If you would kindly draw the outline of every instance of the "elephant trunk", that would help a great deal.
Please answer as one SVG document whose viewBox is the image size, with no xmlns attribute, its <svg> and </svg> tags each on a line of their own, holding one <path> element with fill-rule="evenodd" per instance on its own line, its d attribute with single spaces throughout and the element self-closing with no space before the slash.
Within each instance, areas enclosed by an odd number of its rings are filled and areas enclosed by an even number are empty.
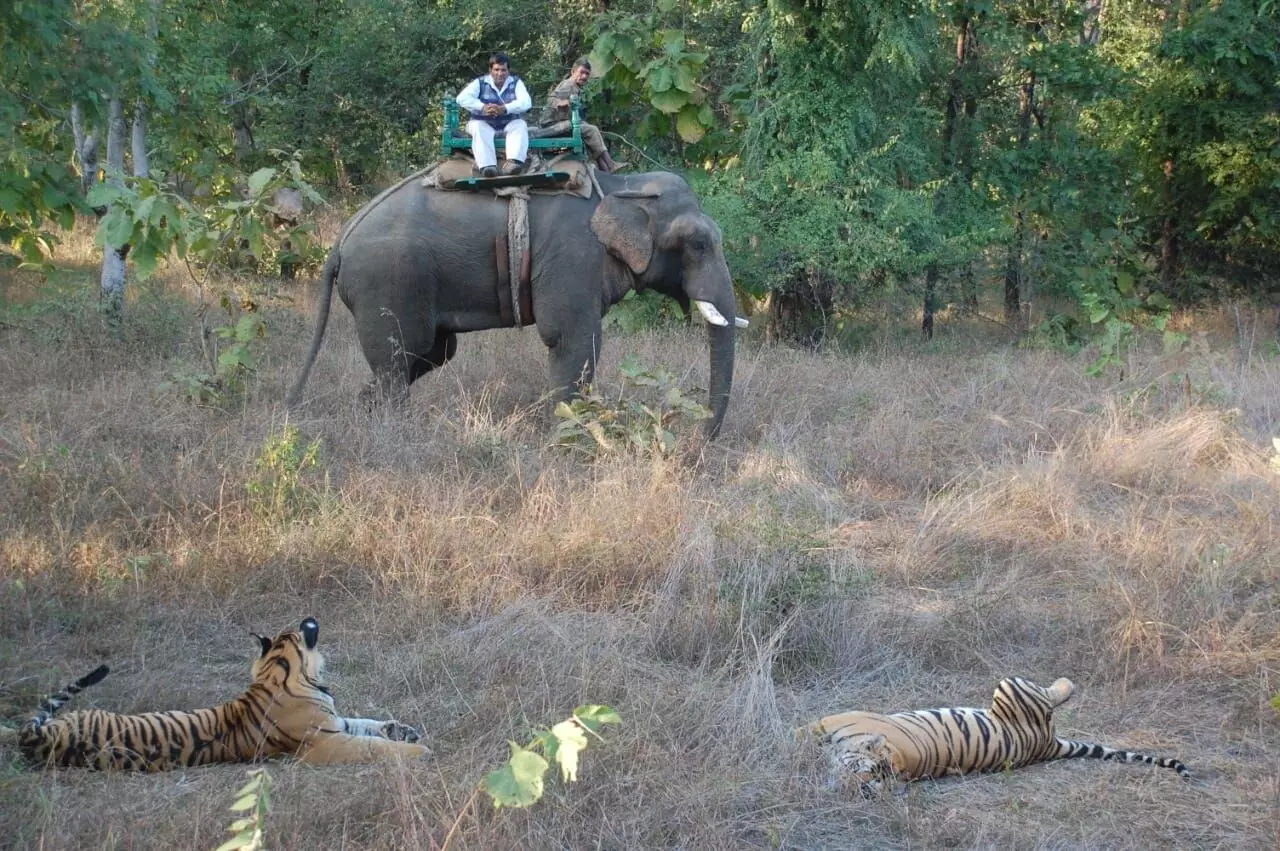
<svg viewBox="0 0 1280 851">
<path fill-rule="evenodd" d="M 731 322 L 724 326 L 707 325 L 710 357 L 709 406 L 713 415 L 707 422 L 707 439 L 714 439 L 718 434 L 728 406 L 733 377 L 735 349 L 735 325 Z"/>
</svg>

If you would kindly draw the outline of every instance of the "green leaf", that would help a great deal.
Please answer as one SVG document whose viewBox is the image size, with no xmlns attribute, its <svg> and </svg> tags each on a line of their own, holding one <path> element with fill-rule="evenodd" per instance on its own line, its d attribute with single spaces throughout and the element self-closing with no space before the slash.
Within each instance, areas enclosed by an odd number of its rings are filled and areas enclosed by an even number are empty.
<svg viewBox="0 0 1280 851">
<path fill-rule="evenodd" d="M 217 361 L 219 375 L 226 375 L 242 371 L 252 371 L 255 367 L 255 359 L 248 347 L 242 344 L 236 344 L 223 349 L 219 354 Z"/>
<path fill-rule="evenodd" d="M 699 108 L 690 104 L 680 109 L 676 122 L 676 128 L 682 140 L 690 144 L 698 142 L 704 137 L 706 130 L 699 118 Z"/>
<path fill-rule="evenodd" d="M 1125 271 L 1121 271 L 1116 273 L 1116 285 L 1119 292 L 1123 295 L 1128 296 L 1132 294 L 1134 286 L 1134 276 L 1130 273 Z"/>
<path fill-rule="evenodd" d="M 108 183 L 100 183 L 93 186 L 87 194 L 86 199 L 90 205 L 96 207 L 109 206 L 114 203 L 125 194 L 124 189 Z"/>
<path fill-rule="evenodd" d="M 670 67 L 663 65 L 657 65 L 646 75 L 646 80 L 650 88 L 654 92 L 664 92 L 672 88 L 673 84 L 673 77 Z"/>
<path fill-rule="evenodd" d="M 691 94 L 697 90 L 696 82 L 692 70 L 687 66 L 683 64 L 676 64 L 673 76 L 673 85 L 680 90 Z"/>
<path fill-rule="evenodd" d="M 614 55 L 620 63 L 630 70 L 635 70 L 639 64 L 639 57 L 637 47 L 633 38 L 627 35 L 619 35 L 616 40 Z"/>
<path fill-rule="evenodd" d="M 238 794 L 244 795 L 231 805 L 230 810 L 233 812 L 239 812 L 251 810 L 256 806 L 257 798 L 257 789 L 251 790 L 241 790 Z"/>
<path fill-rule="evenodd" d="M 157 267 L 159 255 L 153 240 L 149 238 L 136 245 L 129 256 L 134 262 L 139 280 L 144 280 L 150 277 Z"/>
<path fill-rule="evenodd" d="M 674 57 L 678 57 L 684 52 L 685 40 L 685 34 L 683 30 L 675 29 L 662 30 L 661 37 L 662 45 L 667 54 Z"/>
<path fill-rule="evenodd" d="M 622 720 L 619 714 L 613 709 L 606 705 L 596 705 L 582 705 L 576 708 L 573 714 L 576 720 L 592 732 L 597 732 L 604 724 L 621 724 Z"/>
<path fill-rule="evenodd" d="M 184 222 L 177 206 L 165 198 L 156 198 L 148 221 L 153 225 L 158 226 L 163 223 L 169 230 L 178 231 L 183 229 Z"/>
<path fill-rule="evenodd" d="M 137 205 L 134 211 L 133 216 L 136 221 L 143 222 L 150 222 L 152 211 L 156 201 L 156 196 L 151 196 L 142 199 Z"/>
<path fill-rule="evenodd" d="M 242 316 L 237 322 L 233 335 L 234 339 L 240 342 L 247 342 L 266 336 L 266 330 L 265 323 L 258 314 L 249 313 Z"/>
<path fill-rule="evenodd" d="M 98 231 L 98 240 L 102 245 L 114 248 L 118 248 L 128 243 L 133 233 L 134 221 L 125 210 L 119 207 L 112 207 L 100 223 Z"/>
<path fill-rule="evenodd" d="M 265 167 L 254 172 L 248 179 L 248 188 L 251 196 L 255 197 L 259 196 L 270 181 L 274 178 L 276 172 L 275 168 Z"/>
<path fill-rule="evenodd" d="M 665 114 L 676 114 L 689 103 L 689 95 L 677 89 L 670 89 L 666 91 L 653 93 L 650 98 L 651 104 Z"/>
<path fill-rule="evenodd" d="M 495 808 L 504 806 L 525 807 L 532 805 L 542 797 L 544 786 L 544 775 L 550 764 L 542 757 L 511 742 L 511 756 L 508 763 L 489 773 L 482 782 L 482 787 L 492 798 Z"/>
<path fill-rule="evenodd" d="M 219 846 L 215 851 L 236 851 L 236 849 L 242 849 L 252 847 L 254 840 L 256 831 L 252 829 L 248 829 L 239 833 Z"/>
</svg>

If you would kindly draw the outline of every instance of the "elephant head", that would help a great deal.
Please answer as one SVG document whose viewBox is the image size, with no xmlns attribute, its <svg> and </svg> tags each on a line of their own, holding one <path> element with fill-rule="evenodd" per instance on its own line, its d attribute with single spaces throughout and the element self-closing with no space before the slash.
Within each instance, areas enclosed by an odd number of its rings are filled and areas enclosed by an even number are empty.
<svg viewBox="0 0 1280 851">
<path fill-rule="evenodd" d="M 747 326 L 747 320 L 737 317 L 731 277 L 724 257 L 722 234 L 716 222 L 704 213 L 687 183 L 676 175 L 658 173 L 646 176 L 643 184 L 608 193 L 591 218 L 591 228 L 606 249 L 603 262 L 604 306 L 618 302 L 629 290 L 653 289 L 678 300 L 687 311 L 691 302 L 707 322 L 710 353 L 709 403 L 713 415 L 708 424 L 708 436 L 716 436 L 726 413 L 732 382 L 734 355 L 734 328 Z"/>
</svg>

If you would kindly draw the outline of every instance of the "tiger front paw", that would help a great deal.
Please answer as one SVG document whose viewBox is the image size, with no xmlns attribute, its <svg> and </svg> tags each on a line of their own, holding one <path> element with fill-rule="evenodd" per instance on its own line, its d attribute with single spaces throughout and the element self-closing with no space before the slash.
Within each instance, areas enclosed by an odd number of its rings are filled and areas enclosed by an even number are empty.
<svg viewBox="0 0 1280 851">
<path fill-rule="evenodd" d="M 400 741 L 410 743 L 417 743 L 420 739 L 420 735 L 415 727 L 393 720 L 388 720 L 380 728 L 384 738 L 394 741 Z"/>
</svg>

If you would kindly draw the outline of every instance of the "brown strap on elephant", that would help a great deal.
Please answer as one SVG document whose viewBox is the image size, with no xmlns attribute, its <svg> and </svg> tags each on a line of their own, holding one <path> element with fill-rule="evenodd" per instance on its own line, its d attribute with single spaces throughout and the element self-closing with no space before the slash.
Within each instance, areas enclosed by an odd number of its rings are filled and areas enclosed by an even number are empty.
<svg viewBox="0 0 1280 851">
<path fill-rule="evenodd" d="M 503 327 L 510 327 L 515 325 L 515 317 L 513 311 L 508 262 L 508 241 L 506 232 L 501 232 L 495 238 L 495 256 L 497 276 L 496 294 L 498 298 L 500 317 Z"/>
<path fill-rule="evenodd" d="M 532 304 L 531 281 L 531 251 L 527 246 L 522 254 L 518 281 L 519 303 L 521 321 L 523 325 L 533 324 L 535 320 Z"/>
</svg>

